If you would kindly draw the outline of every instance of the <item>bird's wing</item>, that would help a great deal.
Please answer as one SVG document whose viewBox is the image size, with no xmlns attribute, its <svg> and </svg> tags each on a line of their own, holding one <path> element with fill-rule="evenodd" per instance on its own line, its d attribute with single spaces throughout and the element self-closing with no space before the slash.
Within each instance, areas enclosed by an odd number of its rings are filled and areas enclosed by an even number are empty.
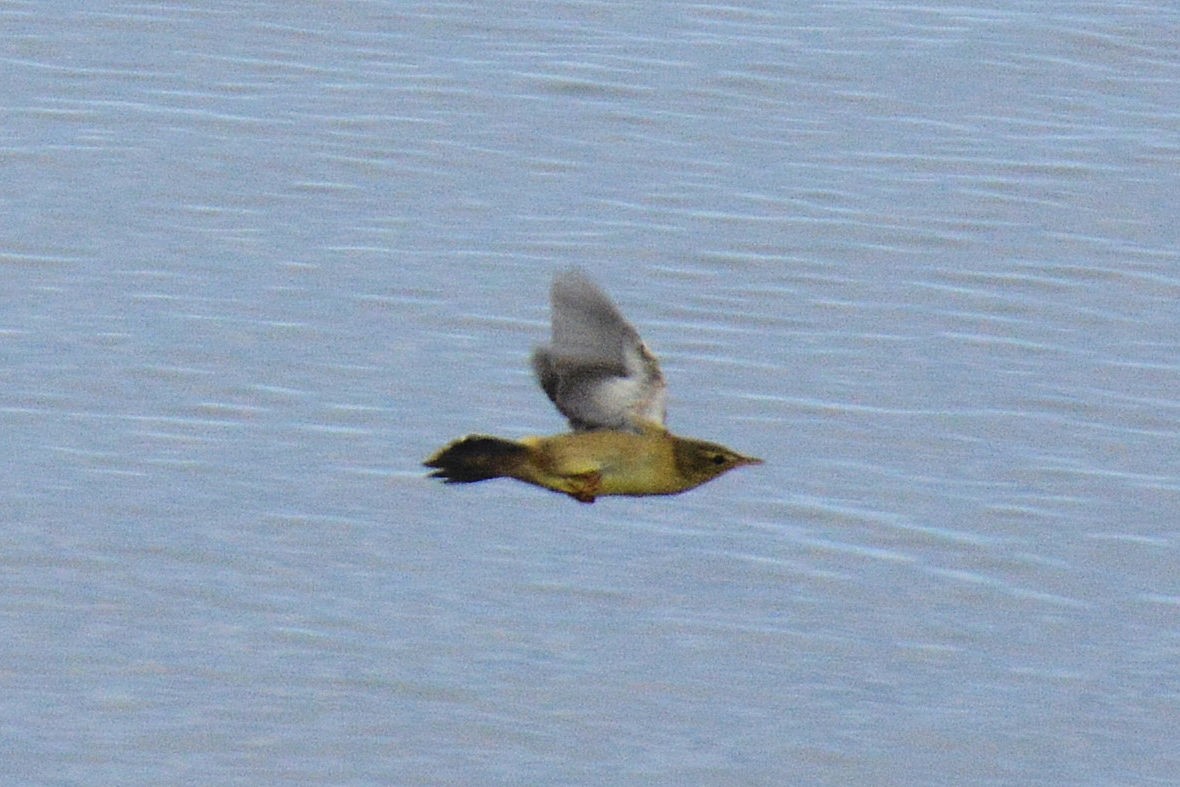
<svg viewBox="0 0 1180 787">
<path fill-rule="evenodd" d="M 532 361 L 540 386 L 576 430 L 611 429 L 643 430 L 645 425 L 665 423 L 665 383 L 657 360 L 604 292 L 578 270 L 561 273 L 552 284 L 552 345 L 535 350 Z"/>
</svg>

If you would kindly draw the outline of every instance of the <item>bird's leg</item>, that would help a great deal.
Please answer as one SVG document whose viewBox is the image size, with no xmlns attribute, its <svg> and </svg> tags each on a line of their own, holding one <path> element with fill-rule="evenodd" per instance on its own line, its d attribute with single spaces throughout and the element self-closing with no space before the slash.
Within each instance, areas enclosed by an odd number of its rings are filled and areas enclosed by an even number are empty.
<svg viewBox="0 0 1180 787">
<path fill-rule="evenodd" d="M 593 503 L 601 490 L 602 482 L 601 474 L 597 470 L 569 476 L 571 490 L 567 493 L 581 503 Z"/>
</svg>

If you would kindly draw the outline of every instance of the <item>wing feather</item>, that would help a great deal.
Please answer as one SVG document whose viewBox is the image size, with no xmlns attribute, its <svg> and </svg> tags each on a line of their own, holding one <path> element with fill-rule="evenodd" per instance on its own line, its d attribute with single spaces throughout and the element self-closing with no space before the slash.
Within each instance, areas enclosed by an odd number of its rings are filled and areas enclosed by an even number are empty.
<svg viewBox="0 0 1180 787">
<path fill-rule="evenodd" d="M 535 350 L 532 360 L 534 371 L 543 390 L 576 430 L 621 429 L 640 431 L 654 423 L 662 426 L 665 419 L 666 386 L 658 361 L 607 295 L 580 271 L 575 269 L 559 274 L 552 286 L 552 344 Z"/>
</svg>

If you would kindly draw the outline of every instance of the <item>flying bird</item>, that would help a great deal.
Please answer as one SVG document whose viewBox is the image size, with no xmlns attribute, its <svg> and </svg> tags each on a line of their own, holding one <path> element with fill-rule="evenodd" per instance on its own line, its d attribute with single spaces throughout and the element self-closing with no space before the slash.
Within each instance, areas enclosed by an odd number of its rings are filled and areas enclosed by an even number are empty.
<svg viewBox="0 0 1180 787">
<path fill-rule="evenodd" d="M 449 443 L 424 462 L 433 476 L 447 483 L 469 483 L 502 477 L 512 478 L 568 495 L 582 503 L 592 503 L 600 496 L 672 495 L 697 487 L 737 467 L 763 463 L 715 443 L 674 435 L 665 428 L 666 383 L 657 359 L 607 295 L 582 272 L 575 269 L 557 275 L 551 289 L 552 344 L 535 349 L 531 364 L 542 389 L 574 430 L 553 436 L 507 439 L 475 433 Z"/>
</svg>

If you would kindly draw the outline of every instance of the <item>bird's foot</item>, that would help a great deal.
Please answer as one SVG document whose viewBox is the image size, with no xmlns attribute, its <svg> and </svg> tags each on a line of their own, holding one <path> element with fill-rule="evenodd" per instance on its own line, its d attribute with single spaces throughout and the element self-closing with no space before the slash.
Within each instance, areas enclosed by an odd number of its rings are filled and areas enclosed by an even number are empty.
<svg viewBox="0 0 1180 787">
<path fill-rule="evenodd" d="M 601 490 L 602 482 L 601 473 L 594 471 L 570 477 L 571 487 L 568 494 L 579 502 L 589 504 L 594 503 Z"/>
</svg>

